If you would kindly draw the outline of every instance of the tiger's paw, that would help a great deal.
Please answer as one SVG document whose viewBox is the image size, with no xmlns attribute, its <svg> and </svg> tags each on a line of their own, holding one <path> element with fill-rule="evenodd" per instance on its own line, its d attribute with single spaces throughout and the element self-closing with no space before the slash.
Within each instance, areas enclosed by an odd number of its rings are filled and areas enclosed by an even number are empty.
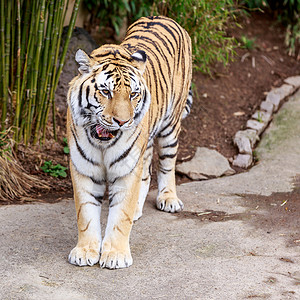
<svg viewBox="0 0 300 300">
<path fill-rule="evenodd" d="M 163 211 L 168 212 L 174 213 L 177 212 L 182 211 L 184 206 L 182 201 L 178 198 L 176 197 L 172 197 L 163 194 L 164 195 L 159 196 L 156 201 L 156 205 L 158 209 Z"/>
<path fill-rule="evenodd" d="M 86 265 L 92 266 L 97 263 L 98 263 L 100 256 L 99 250 L 97 249 L 93 249 L 90 247 L 81 247 L 75 246 L 77 247 L 73 248 L 69 255 L 68 259 L 70 263 L 75 265 L 82 266 L 88 266 Z"/>
<path fill-rule="evenodd" d="M 128 267 L 132 265 L 133 261 L 130 251 L 131 250 L 124 252 L 125 251 L 120 252 L 111 250 L 112 251 L 105 251 L 101 254 L 100 263 L 100 267 L 103 268 L 115 269 L 124 268 Z"/>
</svg>

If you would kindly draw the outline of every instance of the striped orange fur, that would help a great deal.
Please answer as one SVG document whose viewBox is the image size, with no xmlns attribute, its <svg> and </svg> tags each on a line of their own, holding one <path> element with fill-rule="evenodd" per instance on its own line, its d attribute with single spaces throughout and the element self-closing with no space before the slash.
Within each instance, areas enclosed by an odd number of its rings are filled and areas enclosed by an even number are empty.
<svg viewBox="0 0 300 300">
<path fill-rule="evenodd" d="M 76 55 L 80 74 L 71 81 L 68 96 L 68 111 L 67 120 L 68 138 L 71 156 L 70 165 L 73 185 L 78 227 L 78 243 L 69 256 L 70 263 L 80 265 L 92 265 L 100 261 L 100 267 L 115 268 L 128 267 L 133 263 L 129 245 L 129 237 L 133 221 L 141 217 L 143 205 L 149 189 L 154 137 L 158 142 L 159 162 L 157 208 L 169 212 L 177 212 L 183 208 L 183 204 L 176 194 L 175 179 L 175 166 L 181 121 L 189 112 L 192 102 L 190 89 L 192 73 L 192 63 L 191 42 L 187 32 L 174 21 L 165 17 L 149 17 L 140 19 L 129 27 L 126 37 L 120 45 L 105 45 L 93 51 L 90 56 L 79 49 Z M 101 237 L 100 218 L 101 204 L 107 187 L 109 196 L 109 214 L 103 242 Z"/>
</svg>

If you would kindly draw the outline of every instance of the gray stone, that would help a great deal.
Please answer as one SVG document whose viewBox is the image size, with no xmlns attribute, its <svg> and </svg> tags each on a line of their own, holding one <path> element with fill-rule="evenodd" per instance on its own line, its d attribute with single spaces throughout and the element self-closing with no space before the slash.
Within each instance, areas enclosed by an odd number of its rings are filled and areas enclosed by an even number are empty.
<svg viewBox="0 0 300 300">
<path fill-rule="evenodd" d="M 281 87 L 273 89 L 267 94 L 266 101 L 272 103 L 274 106 L 274 111 L 277 111 L 279 107 L 281 101 L 286 97 L 294 92 L 295 88 L 292 86 L 288 84 L 283 84 Z"/>
<path fill-rule="evenodd" d="M 274 109 L 274 105 L 270 102 L 265 101 L 261 102 L 260 109 L 260 110 L 268 112 L 270 114 L 272 114 Z"/>
<path fill-rule="evenodd" d="M 234 144 L 238 147 L 239 151 L 239 153 L 246 154 L 252 154 L 252 149 L 255 144 L 259 139 L 256 130 L 250 129 L 246 129 L 248 130 L 238 131 L 235 135 L 234 140 Z"/>
<path fill-rule="evenodd" d="M 280 104 L 281 99 L 280 95 L 277 94 L 271 91 L 271 92 L 268 93 L 266 98 L 266 102 L 268 102 L 272 104 L 273 104 L 275 113 L 278 109 Z"/>
<path fill-rule="evenodd" d="M 248 154 L 238 154 L 235 158 L 233 162 L 233 166 L 235 166 L 246 169 L 252 164 L 253 159 L 252 155 Z"/>
<path fill-rule="evenodd" d="M 176 166 L 176 171 L 186 175 L 190 178 L 194 180 L 208 179 L 209 178 L 219 177 L 223 175 L 231 175 L 236 172 L 231 168 L 227 159 L 219 153 L 217 151 L 213 150 L 203 147 L 198 147 L 196 151 L 195 156 L 189 161 L 181 163 Z"/>
<path fill-rule="evenodd" d="M 290 77 L 284 80 L 284 82 L 295 87 L 296 89 L 300 87 L 300 76 L 294 76 Z"/>
<path fill-rule="evenodd" d="M 260 122 L 268 124 L 270 122 L 272 115 L 270 113 L 263 111 L 257 110 L 252 116 L 252 118 L 258 120 Z"/>
<path fill-rule="evenodd" d="M 256 120 L 251 119 L 247 121 L 246 127 L 250 129 L 252 129 L 256 131 L 258 136 L 263 132 L 267 125 L 266 123 L 260 122 Z"/>
</svg>

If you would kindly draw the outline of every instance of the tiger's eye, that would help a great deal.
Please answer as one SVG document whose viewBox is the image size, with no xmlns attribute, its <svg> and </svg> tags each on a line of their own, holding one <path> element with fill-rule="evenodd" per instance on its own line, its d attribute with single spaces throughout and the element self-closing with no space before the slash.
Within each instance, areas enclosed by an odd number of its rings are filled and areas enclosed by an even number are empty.
<svg viewBox="0 0 300 300">
<path fill-rule="evenodd" d="M 130 98 L 133 98 L 137 96 L 137 93 L 135 92 L 131 92 L 130 94 Z"/>
<path fill-rule="evenodd" d="M 110 96 L 110 91 L 106 89 L 104 89 L 100 91 L 103 96 L 108 97 Z"/>
</svg>

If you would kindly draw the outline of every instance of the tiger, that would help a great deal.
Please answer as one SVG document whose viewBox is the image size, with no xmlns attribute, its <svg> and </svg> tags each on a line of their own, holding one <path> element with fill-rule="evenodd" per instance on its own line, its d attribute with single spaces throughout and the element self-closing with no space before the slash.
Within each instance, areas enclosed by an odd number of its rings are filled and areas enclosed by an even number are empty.
<svg viewBox="0 0 300 300">
<path fill-rule="evenodd" d="M 70 170 L 73 187 L 78 231 L 78 241 L 76 247 L 71 250 L 68 259 L 70 263 L 80 266 L 90 266 L 99 263 L 101 268 L 115 269 L 129 267 L 133 262 L 129 244 L 129 238 L 133 223 L 141 217 L 144 203 L 149 189 L 154 141 L 156 139 L 158 158 L 158 193 L 155 204 L 159 210 L 174 213 L 183 210 L 183 202 L 177 197 L 175 182 L 175 165 L 178 147 L 178 138 L 181 127 L 181 121 L 190 111 L 192 100 L 191 84 L 192 76 L 192 59 L 191 40 L 187 32 L 172 19 L 163 16 L 141 17 L 128 28 L 125 38 L 120 45 L 106 44 L 96 49 L 89 55 L 79 48 L 74 56 L 79 66 L 79 73 L 70 83 L 67 99 L 68 103 L 67 120 L 67 135 L 70 152 Z M 109 210 L 103 241 L 101 236 L 100 215 L 104 195 L 109 201 Z"/>
</svg>

